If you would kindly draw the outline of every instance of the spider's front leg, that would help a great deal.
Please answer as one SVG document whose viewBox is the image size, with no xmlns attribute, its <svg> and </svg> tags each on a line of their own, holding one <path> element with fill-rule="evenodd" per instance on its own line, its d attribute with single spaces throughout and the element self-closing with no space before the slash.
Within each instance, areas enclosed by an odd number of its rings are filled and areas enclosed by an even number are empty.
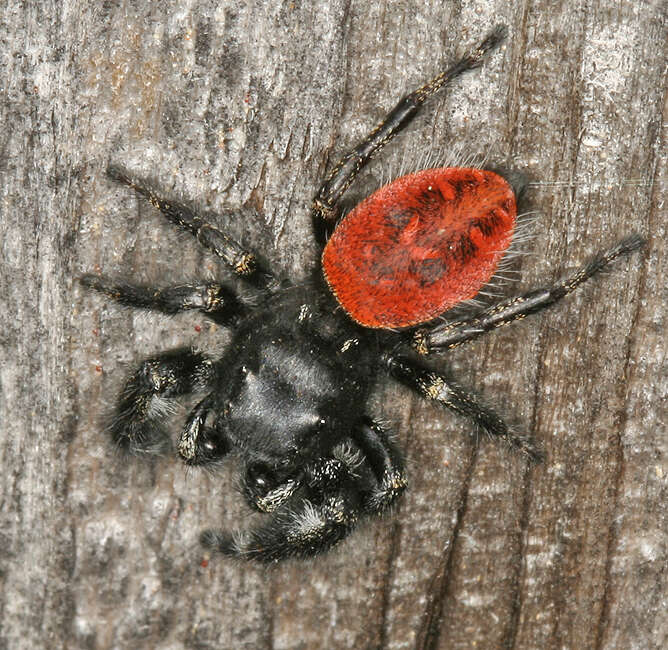
<svg viewBox="0 0 668 650">
<path fill-rule="evenodd" d="M 203 355 L 190 349 L 178 349 L 145 360 L 127 381 L 120 396 L 114 418 L 109 428 L 114 441 L 123 449 L 132 454 L 161 454 L 169 449 L 169 439 L 162 427 L 162 421 L 169 412 L 169 406 L 165 400 L 194 392 L 211 388 L 215 377 L 215 368 L 213 362 Z"/>
<path fill-rule="evenodd" d="M 392 506 L 406 489 L 407 482 L 403 457 L 386 430 L 370 418 L 364 417 L 351 433 L 351 437 L 370 468 L 372 476 L 364 477 L 354 471 L 357 482 L 357 488 L 362 496 L 362 508 L 366 514 L 381 514 Z M 262 463 L 252 463 L 247 468 L 243 484 L 243 492 L 250 506 L 262 512 L 273 512 L 280 506 L 308 481 L 308 474 L 300 472 L 283 475 Z M 350 469 L 357 464 L 352 460 L 347 464 Z M 336 463 L 332 467 L 339 467 Z"/>
<path fill-rule="evenodd" d="M 200 539 L 204 546 L 228 555 L 269 563 L 292 557 L 310 557 L 326 551 L 348 535 L 364 512 L 358 481 L 344 462 L 333 458 L 326 458 L 307 467 L 301 488 L 277 507 L 265 525 L 248 531 L 237 531 L 233 533 L 211 530 L 203 532 Z"/>
<path fill-rule="evenodd" d="M 362 487 L 364 495 L 364 510 L 371 514 L 381 514 L 390 508 L 397 500 L 407 487 L 407 481 L 404 462 L 401 452 L 394 444 L 387 432 L 377 423 L 369 418 L 365 418 L 354 431 L 351 437 L 364 455 L 374 475 L 375 480 L 369 481 L 368 485 Z"/>
</svg>

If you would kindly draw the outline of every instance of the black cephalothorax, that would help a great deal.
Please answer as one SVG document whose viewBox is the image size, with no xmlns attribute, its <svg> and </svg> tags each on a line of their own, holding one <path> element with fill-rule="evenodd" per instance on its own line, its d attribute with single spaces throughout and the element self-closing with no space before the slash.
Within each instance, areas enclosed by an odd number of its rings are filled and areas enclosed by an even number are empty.
<svg viewBox="0 0 668 650">
<path fill-rule="evenodd" d="M 322 553 L 347 535 L 361 518 L 385 512 L 407 487 L 403 458 L 391 436 L 367 410 L 368 395 L 378 375 L 389 375 L 422 395 L 469 419 L 482 431 L 505 442 L 531 460 L 538 460 L 541 452 L 531 438 L 511 430 L 501 418 L 445 375 L 420 364 L 419 355 L 442 353 L 512 321 L 552 305 L 618 257 L 635 250 L 643 244 L 637 235 L 627 238 L 561 282 L 493 306 L 465 320 L 445 321 L 399 331 L 365 328 L 351 319 L 321 281 L 306 289 L 277 277 L 253 254 L 182 205 L 162 199 L 148 185 L 117 166 L 109 166 L 108 175 L 142 194 L 170 221 L 193 235 L 221 259 L 248 287 L 239 295 L 231 282 L 208 282 L 157 289 L 120 283 L 95 275 L 84 275 L 81 283 L 124 305 L 172 314 L 194 309 L 234 331 L 232 341 L 221 359 L 185 347 L 146 359 L 125 383 L 110 431 L 117 445 L 135 455 L 165 453 L 171 441 L 162 427 L 163 401 L 199 392 L 202 397 L 186 420 L 177 447 L 180 458 L 189 466 L 214 466 L 233 450 L 244 464 L 243 492 L 251 507 L 268 514 L 264 526 L 232 533 L 210 530 L 201 535 L 202 544 L 226 554 L 267 562 Z M 312 216 L 318 240 L 324 245 L 340 220 L 342 197 L 362 167 L 415 117 L 425 100 L 463 72 L 476 68 L 505 38 L 505 28 L 497 27 L 477 48 L 433 80 L 405 97 L 364 141 L 348 153 L 325 180 L 314 198 Z"/>
</svg>

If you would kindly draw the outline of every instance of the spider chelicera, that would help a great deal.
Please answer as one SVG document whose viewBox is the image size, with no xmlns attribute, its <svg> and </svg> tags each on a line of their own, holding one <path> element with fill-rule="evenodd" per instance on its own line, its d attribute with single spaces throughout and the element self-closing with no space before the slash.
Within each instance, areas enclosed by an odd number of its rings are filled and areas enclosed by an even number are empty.
<svg viewBox="0 0 668 650">
<path fill-rule="evenodd" d="M 322 553 L 348 535 L 362 517 L 384 513 L 407 487 L 403 457 L 390 435 L 365 408 L 370 389 L 381 371 L 454 412 L 468 417 L 478 428 L 536 461 L 541 453 L 532 439 L 509 428 L 501 418 L 444 374 L 427 368 L 417 360 L 421 355 L 441 353 L 554 304 L 617 258 L 643 245 L 637 235 L 625 239 L 561 282 L 496 304 L 466 319 L 433 321 L 447 309 L 477 294 L 493 275 L 512 238 L 517 214 L 516 201 L 524 182 L 505 179 L 495 172 L 470 168 L 431 169 L 402 177 L 377 191 L 341 219 L 341 199 L 361 168 L 413 119 L 428 98 L 463 73 L 475 68 L 505 39 L 506 28 L 498 25 L 477 47 L 431 81 L 404 97 L 367 138 L 343 157 L 322 184 L 313 202 L 312 216 L 317 239 L 323 247 L 323 268 L 308 291 L 276 276 L 248 250 L 185 207 L 160 197 L 145 183 L 115 165 L 108 168 L 109 175 L 143 195 L 170 220 L 220 257 L 247 286 L 240 292 L 231 283 L 205 282 L 158 289 L 121 283 L 94 275 L 83 276 L 82 283 L 122 304 L 172 314 L 194 309 L 234 331 L 230 346 L 219 360 L 187 347 L 146 359 L 125 383 L 110 430 L 116 443 L 132 455 L 165 453 L 171 445 L 161 423 L 165 414 L 164 401 L 200 391 L 205 395 L 188 416 L 178 444 L 178 453 L 187 466 L 214 466 L 234 451 L 244 464 L 243 491 L 251 507 L 271 515 L 263 526 L 233 533 L 210 530 L 201 534 L 201 543 L 225 554 L 267 562 Z"/>
</svg>

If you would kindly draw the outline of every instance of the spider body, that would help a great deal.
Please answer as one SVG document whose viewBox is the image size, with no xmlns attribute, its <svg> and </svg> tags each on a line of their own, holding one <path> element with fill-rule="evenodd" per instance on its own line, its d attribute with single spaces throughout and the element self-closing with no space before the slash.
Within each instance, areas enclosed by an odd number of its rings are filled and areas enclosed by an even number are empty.
<svg viewBox="0 0 668 650">
<path fill-rule="evenodd" d="M 515 189 L 495 172 L 470 169 L 428 170 L 404 177 L 375 193 L 341 221 L 341 199 L 361 168 L 415 116 L 426 99 L 466 71 L 476 68 L 505 38 L 505 28 L 497 27 L 472 51 L 424 86 L 405 96 L 370 135 L 346 155 L 321 185 L 313 201 L 312 217 L 318 242 L 323 246 L 323 271 L 333 294 L 322 279 L 311 288 L 278 278 L 252 253 L 186 207 L 160 197 L 147 183 L 112 165 L 107 174 L 146 197 L 170 222 L 194 235 L 201 244 L 216 254 L 247 287 L 240 293 L 230 281 L 196 283 L 155 289 L 86 274 L 81 283 L 122 304 L 172 314 L 195 309 L 234 331 L 230 345 L 219 359 L 188 347 L 147 358 L 125 382 L 110 431 L 118 447 L 136 456 L 162 454 L 172 446 L 163 426 L 164 402 L 197 392 L 203 396 L 187 418 L 176 449 L 185 464 L 213 468 L 233 452 L 243 465 L 242 492 L 252 507 L 269 515 L 263 526 L 233 533 L 206 530 L 201 537 L 203 545 L 228 555 L 267 562 L 322 553 L 348 535 L 360 519 L 388 511 L 407 486 L 403 457 L 390 435 L 367 409 L 368 395 L 378 375 L 388 374 L 425 398 L 470 419 L 476 427 L 536 461 L 541 453 L 530 437 L 517 432 L 449 377 L 422 364 L 420 356 L 445 352 L 505 324 L 555 304 L 618 257 L 638 249 L 643 241 L 635 235 L 623 240 L 562 281 L 494 305 L 462 320 L 429 322 L 436 315 L 476 293 L 491 277 L 513 233 L 516 214 Z"/>
<path fill-rule="evenodd" d="M 402 177 L 383 187 L 354 208 L 338 225 L 326 245 L 323 254 L 323 271 L 330 287 L 343 307 L 353 319 L 366 327 L 379 328 L 407 327 L 431 320 L 456 304 L 475 296 L 493 275 L 503 254 L 511 242 L 517 211 L 514 190 L 506 180 L 493 171 L 465 168 L 427 169 Z"/>
<path fill-rule="evenodd" d="M 287 291 L 241 323 L 225 355 L 217 364 L 216 384 L 212 392 L 215 400 L 212 410 L 219 418 L 213 422 L 213 430 L 223 431 L 232 447 L 241 451 L 249 463 L 257 463 L 276 468 L 302 464 L 305 459 L 331 453 L 332 449 L 345 440 L 348 431 L 354 428 L 357 415 L 353 409 L 345 408 L 349 399 L 358 404 L 366 401 L 374 369 L 373 356 L 367 349 L 360 356 L 357 344 L 341 352 L 345 342 L 338 341 L 345 328 L 340 328 L 342 318 L 328 318 L 322 304 L 309 301 L 307 296 Z M 347 401 L 342 403 L 342 393 Z"/>
</svg>

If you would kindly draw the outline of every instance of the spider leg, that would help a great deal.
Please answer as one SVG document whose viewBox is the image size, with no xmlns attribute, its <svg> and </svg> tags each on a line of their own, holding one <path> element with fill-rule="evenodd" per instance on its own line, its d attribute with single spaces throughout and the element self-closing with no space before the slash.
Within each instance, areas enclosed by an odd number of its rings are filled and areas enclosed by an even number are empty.
<svg viewBox="0 0 668 650">
<path fill-rule="evenodd" d="M 370 487 L 365 498 L 364 507 L 368 513 L 379 514 L 391 507 L 404 491 L 407 485 L 404 462 L 401 454 L 384 429 L 377 423 L 367 417 L 356 429 L 351 436 L 366 458 L 374 473 L 377 483 Z"/>
<path fill-rule="evenodd" d="M 542 459 L 542 453 L 538 446 L 529 436 L 515 432 L 492 410 L 478 403 L 474 396 L 441 374 L 425 368 L 403 357 L 388 355 L 386 360 L 391 375 L 426 398 L 434 400 L 458 414 L 468 417 L 490 435 L 505 440 L 508 444 L 529 457 L 530 460 L 538 462 Z"/>
<path fill-rule="evenodd" d="M 600 253 L 586 265 L 570 276 L 551 287 L 538 289 L 494 305 L 472 318 L 454 322 L 444 323 L 432 328 L 424 328 L 410 333 L 411 345 L 421 354 L 445 351 L 472 340 L 491 330 L 549 307 L 568 295 L 593 276 L 605 268 L 619 256 L 629 254 L 643 246 L 644 240 L 638 235 L 632 235 L 608 250 Z"/>
<path fill-rule="evenodd" d="M 125 306 L 153 310 L 168 314 L 175 314 L 190 310 L 199 310 L 213 320 L 221 324 L 228 324 L 244 311 L 244 307 L 232 290 L 214 282 L 207 282 L 200 284 L 187 284 L 158 289 L 127 284 L 92 274 L 87 274 L 79 279 L 83 286 L 92 289 Z"/>
<path fill-rule="evenodd" d="M 486 55 L 500 45 L 507 35 L 507 28 L 498 24 L 478 46 L 433 79 L 402 98 L 396 106 L 386 115 L 384 119 L 365 139 L 345 155 L 329 174 L 317 192 L 312 205 L 312 215 L 316 236 L 320 244 L 324 244 L 340 216 L 340 200 L 361 169 L 415 117 L 426 100 L 463 73 L 476 68 L 481 64 Z"/>
<path fill-rule="evenodd" d="M 147 182 L 132 176 L 122 168 L 112 164 L 107 168 L 107 174 L 113 179 L 127 185 L 143 196 L 171 222 L 192 234 L 204 246 L 221 258 L 238 276 L 242 277 L 258 287 L 263 288 L 273 283 L 273 278 L 267 271 L 263 270 L 255 254 L 245 249 L 235 241 L 207 222 L 183 205 L 160 197 L 156 193 Z"/>
<path fill-rule="evenodd" d="M 161 420 L 170 412 L 165 400 L 212 387 L 215 371 L 213 362 L 201 354 L 188 349 L 177 349 L 145 360 L 131 377 L 127 381 L 118 401 L 115 416 L 109 428 L 112 436 L 119 447 L 132 454 L 160 454 L 169 448 L 169 439 L 161 427 Z"/>
<path fill-rule="evenodd" d="M 208 466 L 218 463 L 229 451 L 232 445 L 227 436 L 218 429 L 205 426 L 206 419 L 210 411 L 214 408 L 215 395 L 213 392 L 199 402 L 191 412 L 181 433 L 177 449 L 182 461 L 189 466 Z"/>
<path fill-rule="evenodd" d="M 227 555 L 269 563 L 292 557 L 310 557 L 326 551 L 347 536 L 352 530 L 363 512 L 357 481 L 343 462 L 332 458 L 328 458 L 310 467 L 303 491 L 293 495 L 275 510 L 266 524 L 254 529 L 229 533 L 224 531 L 208 530 L 201 534 L 200 541 L 204 546 Z"/>
<path fill-rule="evenodd" d="M 302 485 L 302 478 L 299 474 L 295 475 L 281 476 L 274 470 L 262 463 L 252 463 L 247 468 L 243 483 L 243 494 L 251 507 L 262 512 L 273 512 L 292 496 Z"/>
</svg>

